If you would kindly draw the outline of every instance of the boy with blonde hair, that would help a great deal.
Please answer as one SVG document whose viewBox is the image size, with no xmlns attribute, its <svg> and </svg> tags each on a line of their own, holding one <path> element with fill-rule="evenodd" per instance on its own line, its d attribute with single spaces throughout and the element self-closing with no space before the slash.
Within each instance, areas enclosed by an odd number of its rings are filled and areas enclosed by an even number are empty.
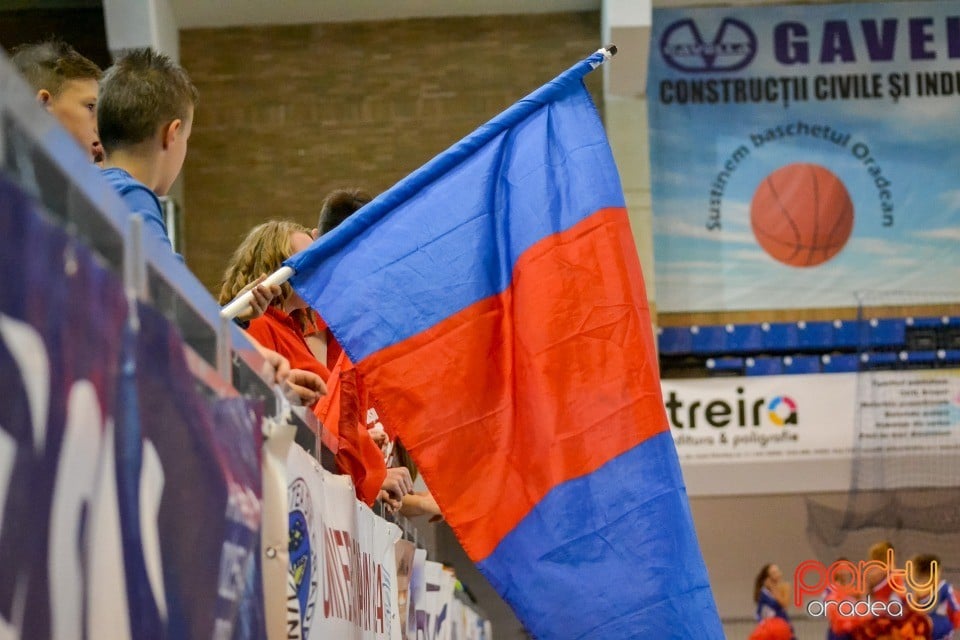
<svg viewBox="0 0 960 640">
<path fill-rule="evenodd" d="M 144 221 L 145 233 L 157 237 L 173 252 L 158 196 L 166 195 L 181 171 L 186 155 L 198 93 L 185 70 L 163 54 L 145 48 L 131 50 L 120 57 L 105 73 L 101 83 L 96 115 L 105 156 L 103 175 L 122 198 L 132 213 L 140 214 Z M 273 382 L 282 384 L 305 404 L 312 404 L 326 391 L 323 380 L 311 372 L 291 368 L 285 358 L 254 341 L 254 345 L 271 366 Z M 247 317 L 259 316 L 281 289 L 259 284 L 254 288 L 254 300 Z"/>
<path fill-rule="evenodd" d="M 100 68 L 93 62 L 80 54 L 67 43 L 57 40 L 21 46 L 14 50 L 12 60 L 15 67 L 36 92 L 36 101 L 59 121 L 89 155 L 93 162 L 101 162 L 103 153 L 98 133 L 96 110 L 98 98 L 98 82 L 102 75 Z"/>
</svg>

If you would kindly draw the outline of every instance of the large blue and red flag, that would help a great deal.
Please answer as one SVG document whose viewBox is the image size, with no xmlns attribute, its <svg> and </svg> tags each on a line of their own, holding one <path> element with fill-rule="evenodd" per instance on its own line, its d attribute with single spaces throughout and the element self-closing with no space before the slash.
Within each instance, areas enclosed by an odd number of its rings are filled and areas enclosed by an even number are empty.
<svg viewBox="0 0 960 640">
<path fill-rule="evenodd" d="M 697 542 L 680 469 L 663 406 L 646 294 L 617 172 L 601 121 L 581 79 L 605 57 L 600 51 L 548 83 L 393 187 L 287 264 L 296 270 L 292 285 L 321 314 L 362 375 L 383 422 L 400 435 L 469 556 L 537 638 L 723 638 L 723 634 Z"/>
</svg>

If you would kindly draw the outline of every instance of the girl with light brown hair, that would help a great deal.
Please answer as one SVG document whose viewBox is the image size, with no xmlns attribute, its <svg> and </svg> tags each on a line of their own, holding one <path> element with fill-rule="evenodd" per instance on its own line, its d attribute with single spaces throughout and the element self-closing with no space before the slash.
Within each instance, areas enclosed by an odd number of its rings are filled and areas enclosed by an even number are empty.
<svg viewBox="0 0 960 640">
<path fill-rule="evenodd" d="M 340 408 L 328 406 L 338 400 L 329 396 L 325 401 L 317 400 L 311 407 L 324 425 L 339 441 L 339 449 L 336 457 L 339 468 L 353 478 L 358 498 L 370 505 L 383 493 L 389 504 L 399 507 L 404 496 L 412 490 L 412 480 L 406 468 L 387 469 L 379 449 L 364 428 L 357 428 L 356 421 L 332 419 L 327 421 L 328 416 L 340 413 Z M 231 300 L 261 275 L 275 272 L 287 258 L 306 249 L 313 241 L 308 228 L 291 221 L 269 221 L 251 230 L 234 253 L 224 276 L 219 297 L 221 305 Z M 302 334 L 309 307 L 290 285 L 285 283 L 281 288 L 281 292 L 262 316 L 251 320 L 247 330 L 250 335 L 266 347 L 276 351 L 289 360 L 291 367 L 315 373 L 330 384 L 331 371 L 313 355 Z"/>
</svg>

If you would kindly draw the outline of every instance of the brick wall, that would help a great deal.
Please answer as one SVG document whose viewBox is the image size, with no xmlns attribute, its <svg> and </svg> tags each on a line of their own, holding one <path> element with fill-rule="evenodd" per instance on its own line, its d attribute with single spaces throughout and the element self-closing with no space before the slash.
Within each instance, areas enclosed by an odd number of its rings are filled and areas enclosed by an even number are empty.
<svg viewBox="0 0 960 640">
<path fill-rule="evenodd" d="M 600 46 L 599 12 L 538 15 L 426 19 L 379 22 L 186 30 L 181 33 L 181 60 L 201 93 L 184 171 L 186 263 L 214 293 L 230 254 L 251 227 L 270 218 L 289 218 L 314 227 L 321 199 L 333 188 L 357 186 L 378 194 L 505 108 Z M 602 80 L 600 72 L 589 75 L 587 84 L 602 109 Z"/>
</svg>

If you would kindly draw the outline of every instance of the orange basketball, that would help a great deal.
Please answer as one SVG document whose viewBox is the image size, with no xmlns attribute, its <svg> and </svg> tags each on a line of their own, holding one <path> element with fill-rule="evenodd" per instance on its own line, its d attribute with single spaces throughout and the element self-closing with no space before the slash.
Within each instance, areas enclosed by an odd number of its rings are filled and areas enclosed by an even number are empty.
<svg viewBox="0 0 960 640">
<path fill-rule="evenodd" d="M 854 214 L 853 204 L 845 186 L 832 172 L 821 166 L 808 163 L 794 163 L 782 167 L 768 175 L 757 188 L 751 202 L 750 216 L 753 233 L 761 247 L 773 258 L 785 264 L 796 267 L 809 267 L 824 263 L 840 252 L 848 240 L 853 228 Z"/>
</svg>

